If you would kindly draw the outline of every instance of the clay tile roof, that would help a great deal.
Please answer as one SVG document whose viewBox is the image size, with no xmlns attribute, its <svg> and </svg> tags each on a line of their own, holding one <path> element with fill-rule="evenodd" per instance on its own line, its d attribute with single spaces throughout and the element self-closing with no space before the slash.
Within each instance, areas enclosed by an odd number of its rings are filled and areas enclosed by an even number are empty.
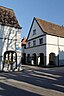
<svg viewBox="0 0 64 96">
<path fill-rule="evenodd" d="M 59 25 L 48 22 L 44 20 L 38 19 L 40 18 L 35 18 L 35 19 L 39 25 L 42 30 L 47 33 L 53 35 L 60 36 L 64 37 L 64 27 Z"/>
<path fill-rule="evenodd" d="M 14 12 L 12 9 L 7 8 L 0 6 L 0 24 L 13 27 L 20 29 L 21 29 L 21 28 L 18 22 Z"/>
</svg>

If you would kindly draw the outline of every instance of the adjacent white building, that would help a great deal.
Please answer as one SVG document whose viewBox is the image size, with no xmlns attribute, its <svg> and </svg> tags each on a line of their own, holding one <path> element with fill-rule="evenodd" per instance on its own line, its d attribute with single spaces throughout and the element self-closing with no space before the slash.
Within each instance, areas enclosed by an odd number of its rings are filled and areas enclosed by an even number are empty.
<svg viewBox="0 0 64 96">
<path fill-rule="evenodd" d="M 57 66 L 64 65 L 64 27 L 62 26 L 57 25 L 49 22 L 47 22 L 38 18 L 35 18 L 34 16 L 34 18 L 31 25 L 28 36 L 27 35 L 27 40 L 26 49 L 24 49 L 24 56 L 27 64 L 38 65 L 42 66 L 46 66 L 50 65 L 50 66 L 54 65 L 52 66 Z"/>
<path fill-rule="evenodd" d="M 18 22 L 14 12 L 12 9 L 7 8 L 0 6 L 0 68 L 1 70 L 1 66 L 3 59 L 4 54 L 6 51 L 10 51 L 11 50 L 16 52 L 17 54 L 17 64 L 19 64 L 21 56 L 21 50 L 20 49 L 21 45 L 20 34 L 21 28 Z"/>
</svg>

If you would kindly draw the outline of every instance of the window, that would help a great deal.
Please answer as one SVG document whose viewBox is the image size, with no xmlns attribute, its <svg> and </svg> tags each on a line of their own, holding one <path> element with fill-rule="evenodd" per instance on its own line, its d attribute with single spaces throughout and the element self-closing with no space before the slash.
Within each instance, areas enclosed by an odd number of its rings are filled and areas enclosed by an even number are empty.
<svg viewBox="0 0 64 96">
<path fill-rule="evenodd" d="M 39 44 L 43 44 L 43 38 L 40 38 L 39 40 Z"/>
<path fill-rule="evenodd" d="M 30 54 L 27 54 L 27 63 L 31 63 L 31 59 Z"/>
<path fill-rule="evenodd" d="M 36 40 L 33 41 L 33 46 L 36 46 Z"/>
<path fill-rule="evenodd" d="M 28 47 L 30 47 L 30 42 L 28 42 Z"/>
<path fill-rule="evenodd" d="M 36 29 L 33 30 L 33 35 L 37 34 L 36 33 Z"/>
</svg>

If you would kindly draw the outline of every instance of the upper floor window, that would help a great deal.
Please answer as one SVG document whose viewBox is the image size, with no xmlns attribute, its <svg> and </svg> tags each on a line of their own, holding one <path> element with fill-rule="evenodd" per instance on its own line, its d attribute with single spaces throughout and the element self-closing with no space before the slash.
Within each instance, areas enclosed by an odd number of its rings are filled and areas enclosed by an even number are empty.
<svg viewBox="0 0 64 96">
<path fill-rule="evenodd" d="M 39 44 L 43 44 L 43 38 L 40 38 L 39 40 Z"/>
<path fill-rule="evenodd" d="M 37 34 L 36 33 L 36 29 L 33 30 L 33 35 Z"/>
<path fill-rule="evenodd" d="M 28 47 L 30 47 L 30 42 L 28 42 Z"/>
<path fill-rule="evenodd" d="M 36 46 L 36 40 L 33 41 L 33 46 Z"/>
</svg>

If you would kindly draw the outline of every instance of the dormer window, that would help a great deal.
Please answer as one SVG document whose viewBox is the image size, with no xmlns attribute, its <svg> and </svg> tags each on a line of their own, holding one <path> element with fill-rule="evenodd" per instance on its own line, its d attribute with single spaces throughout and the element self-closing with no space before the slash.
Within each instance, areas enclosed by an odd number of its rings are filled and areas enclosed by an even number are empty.
<svg viewBox="0 0 64 96">
<path fill-rule="evenodd" d="M 36 33 L 36 29 L 33 30 L 33 35 L 37 34 Z"/>
</svg>

